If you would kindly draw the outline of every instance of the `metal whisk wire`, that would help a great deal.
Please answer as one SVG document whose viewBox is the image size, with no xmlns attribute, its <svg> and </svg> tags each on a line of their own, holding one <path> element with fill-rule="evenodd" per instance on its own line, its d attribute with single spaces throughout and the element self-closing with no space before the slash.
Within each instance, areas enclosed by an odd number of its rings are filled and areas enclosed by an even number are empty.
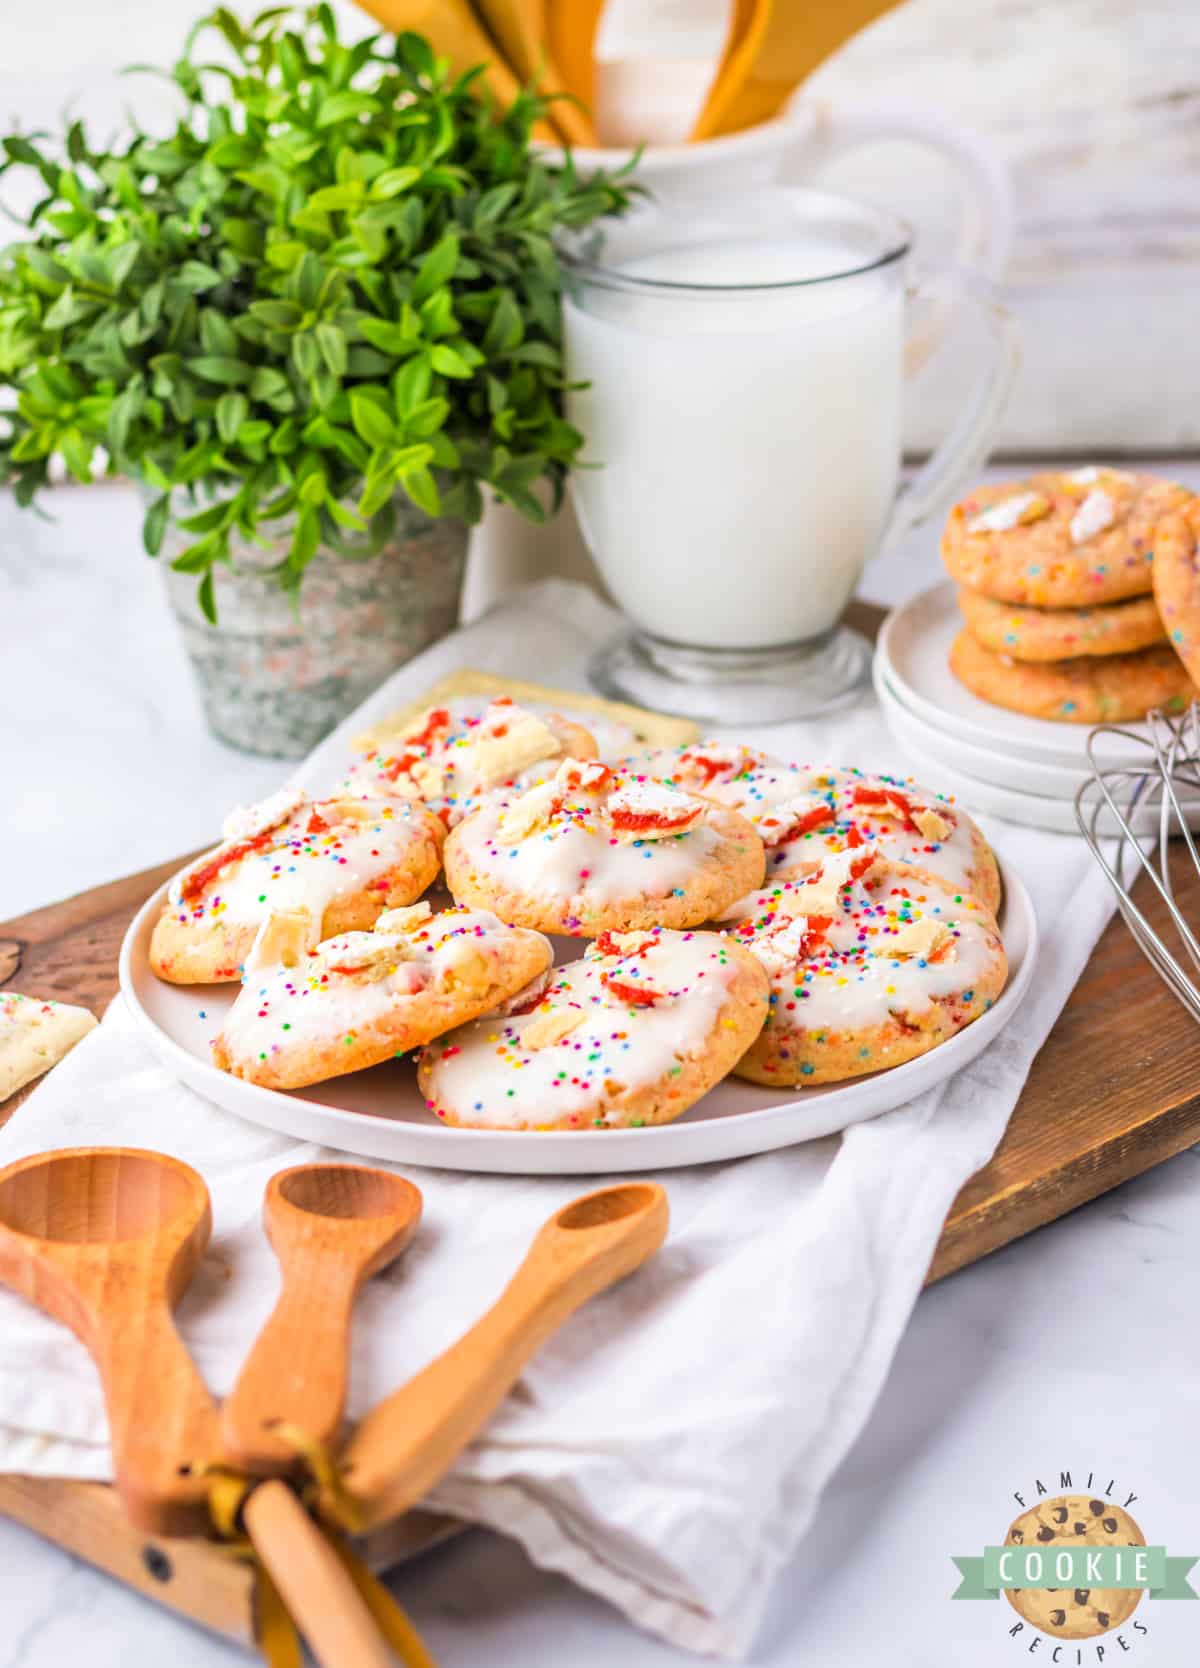
<svg viewBox="0 0 1200 1668">
<path fill-rule="evenodd" d="M 1200 703 L 1193 703 L 1182 715 L 1172 717 L 1159 711 L 1150 713 L 1148 734 L 1113 726 L 1100 726 L 1089 735 L 1088 756 L 1093 775 L 1076 792 L 1075 809 L 1080 830 L 1116 894 L 1118 909 L 1143 952 L 1179 1001 L 1200 1022 L 1200 941 L 1176 901 L 1171 875 L 1171 839 L 1181 836 L 1192 862 L 1200 873 L 1200 855 L 1189 822 L 1189 810 L 1180 800 L 1180 788 L 1193 788 L 1200 794 Z M 1189 972 L 1131 896 L 1139 865 L 1163 901 L 1195 974 Z M 1124 762 L 1106 765 L 1098 755 L 1101 738 L 1115 739 L 1146 751 L 1145 762 Z M 1116 829 L 1101 827 L 1110 818 Z"/>
</svg>

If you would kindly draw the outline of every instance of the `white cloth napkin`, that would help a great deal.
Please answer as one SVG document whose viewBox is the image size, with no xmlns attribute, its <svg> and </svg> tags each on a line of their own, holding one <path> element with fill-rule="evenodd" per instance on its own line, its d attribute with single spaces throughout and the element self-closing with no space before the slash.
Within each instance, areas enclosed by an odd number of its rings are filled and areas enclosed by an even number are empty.
<svg viewBox="0 0 1200 1668">
<path fill-rule="evenodd" d="M 699 1652 L 738 1657 L 750 1648 L 773 1578 L 809 1525 L 825 1484 L 858 1435 L 880 1390 L 956 1190 L 996 1146 L 1029 1068 L 1109 913 L 1109 890 L 1079 840 L 991 823 L 987 832 L 1032 890 L 1044 939 L 1034 986 L 1012 1023 L 974 1064 L 937 1090 L 841 1136 L 737 1162 L 664 1174 L 673 1216 L 669 1243 L 653 1264 L 583 1309 L 541 1352 L 501 1411 L 432 1496 L 435 1505 L 519 1538 L 534 1560 L 605 1596 L 643 1627 Z M 173 1080 L 140 1043 L 118 998 L 101 1026 L 60 1065 L 0 1135 L 0 1162 L 41 1149 L 98 1142 L 156 1146 L 197 1166 L 212 1189 L 216 1233 L 200 1274 L 179 1312 L 180 1325 L 212 1390 L 225 1394 L 276 1293 L 276 1266 L 258 1225 L 264 1186 L 278 1168 L 332 1154 L 240 1122 Z M 401 1261 L 365 1291 L 355 1332 L 350 1411 L 360 1413 L 441 1350 L 492 1301 L 542 1218 L 583 1188 L 581 1181 L 413 1171 L 427 1201 L 423 1232 Z M 341 774 L 347 735 L 461 665 L 583 688 L 587 652 L 616 626 L 616 617 L 585 589 L 548 580 L 409 664 L 306 763 L 300 778 L 320 786 Z M 20 1301 L 0 1291 L 0 1469 L 95 1478 L 109 1475 L 104 1413 L 95 1377 L 80 1345 Z M 768 729 L 744 738 L 798 760 L 906 770 L 870 696 L 831 720 Z"/>
</svg>

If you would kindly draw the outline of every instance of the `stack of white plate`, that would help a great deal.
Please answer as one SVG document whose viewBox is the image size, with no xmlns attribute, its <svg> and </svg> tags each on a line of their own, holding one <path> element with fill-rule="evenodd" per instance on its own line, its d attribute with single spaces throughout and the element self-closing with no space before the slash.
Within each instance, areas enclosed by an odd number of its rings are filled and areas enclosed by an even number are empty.
<svg viewBox="0 0 1200 1668">
<path fill-rule="evenodd" d="M 881 628 L 874 665 L 874 684 L 889 726 L 911 760 L 918 780 L 937 791 L 953 793 L 966 807 L 1019 823 L 1076 834 L 1075 792 L 1092 774 L 1087 754 L 1090 727 L 1028 717 L 985 702 L 959 683 L 948 668 L 950 646 L 963 625 L 953 584 L 942 584 L 916 597 L 892 613 Z M 1126 736 L 1102 736 L 1096 747 L 1105 765 L 1145 768 L 1150 757 L 1138 738 L 1148 733 L 1144 723 L 1122 724 Z M 1153 806 L 1147 806 L 1135 825 L 1142 829 L 1157 824 Z M 1190 825 L 1200 827 L 1200 802 L 1188 806 Z M 1103 831 L 1114 831 L 1112 819 L 1100 825 Z"/>
</svg>

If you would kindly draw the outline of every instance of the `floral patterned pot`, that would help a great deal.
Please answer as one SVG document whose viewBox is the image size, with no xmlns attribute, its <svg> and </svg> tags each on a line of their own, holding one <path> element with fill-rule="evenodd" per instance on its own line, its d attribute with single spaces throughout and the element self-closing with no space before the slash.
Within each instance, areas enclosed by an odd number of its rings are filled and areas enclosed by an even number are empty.
<svg viewBox="0 0 1200 1668">
<path fill-rule="evenodd" d="M 468 535 L 465 523 L 430 517 L 398 495 L 394 529 L 378 553 L 347 555 L 321 548 L 307 566 L 297 598 L 282 591 L 271 575 L 290 548 L 291 529 L 285 520 L 266 529 L 267 546 L 234 540 L 232 565 L 215 569 L 216 626 L 207 621 L 197 602 L 197 578 L 166 566 L 196 537 L 169 526 L 159 558 L 165 568 L 169 601 L 190 655 L 208 724 L 217 737 L 244 751 L 284 758 L 302 758 L 388 675 L 457 624 Z"/>
</svg>

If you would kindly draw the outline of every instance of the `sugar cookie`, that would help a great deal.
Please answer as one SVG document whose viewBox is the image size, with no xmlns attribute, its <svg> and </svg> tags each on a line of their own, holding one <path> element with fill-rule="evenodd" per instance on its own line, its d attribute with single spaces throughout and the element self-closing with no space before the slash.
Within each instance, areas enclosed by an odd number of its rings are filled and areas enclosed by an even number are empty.
<svg viewBox="0 0 1200 1668">
<path fill-rule="evenodd" d="M 1153 576 L 1155 597 L 1170 646 L 1194 680 L 1200 679 L 1200 498 L 1194 496 L 1186 505 L 1160 522 L 1156 538 Z"/>
<path fill-rule="evenodd" d="M 767 977 L 755 957 L 721 934 L 656 930 L 605 934 L 577 960 L 557 969 L 542 996 L 535 993 L 519 1012 L 485 1017 L 438 1039 L 423 1051 L 418 1078 L 431 1110 L 446 1124 L 513 1130 L 618 1128 L 667 1123 L 682 1114 L 731 1069 L 761 1028 L 767 1009 Z"/>
<path fill-rule="evenodd" d="M 309 916 L 309 947 L 340 932 L 369 928 L 383 910 L 412 904 L 431 883 L 439 872 L 444 829 L 439 819 L 421 805 L 396 800 L 339 798 L 316 801 L 287 789 L 256 806 L 236 810 L 226 819 L 223 843 L 176 876 L 152 936 L 149 955 L 152 969 L 167 982 L 188 984 L 236 980 L 261 924 L 274 911 L 304 909 Z"/>
<path fill-rule="evenodd" d="M 553 949 L 542 935 L 505 925 L 487 911 L 455 908 L 434 914 L 424 903 L 381 915 L 373 932 L 346 932 L 307 950 L 302 929 L 284 913 L 265 922 L 248 960 L 243 986 L 212 1049 L 218 1066 L 236 1076 L 270 1088 L 294 1088 L 359 1070 L 404 1053 L 498 1005 L 551 966 Z"/>
<path fill-rule="evenodd" d="M 984 648 L 965 630 L 952 643 L 949 664 L 954 675 L 977 696 L 993 704 L 1034 717 L 1081 724 L 1125 721 L 1143 718 L 1152 708 L 1179 711 L 1199 693 L 1170 645 L 1164 643 L 1130 654 L 1035 663 L 1017 661 Z"/>
<path fill-rule="evenodd" d="M 428 708 L 408 723 L 389 745 L 355 765 L 341 787 L 348 793 L 395 795 L 424 802 L 451 828 L 490 796 L 511 797 L 549 778 L 564 757 L 595 758 L 597 746 L 587 729 L 557 714 L 534 715 L 505 697 L 497 697 L 482 712 L 456 711 L 448 707 Z"/>
<path fill-rule="evenodd" d="M 1152 595 L 1084 609 L 1039 609 L 998 602 L 960 586 L 958 604 L 971 633 L 984 648 L 1020 661 L 1043 662 L 1083 656 L 1102 656 L 1133 652 L 1167 639 L 1159 610 Z M 1163 523 L 1156 538 L 1156 552 L 1161 553 Z M 1160 557 L 1157 553 L 1153 570 L 1156 586 Z"/>
<path fill-rule="evenodd" d="M 688 928 L 713 917 L 764 879 L 764 846 L 751 825 L 738 813 L 712 801 L 593 762 L 567 760 L 551 780 L 505 805 L 487 803 L 451 831 L 444 853 L 447 886 L 458 901 L 493 909 L 504 919 L 543 931 L 583 937 L 636 928 Z"/>
<path fill-rule="evenodd" d="M 1077 608 L 1150 594 L 1155 529 L 1164 514 L 1187 501 L 1187 488 L 1149 475 L 1091 466 L 1073 471 L 1040 473 L 1024 480 L 982 487 L 951 509 L 941 541 L 942 558 L 950 574 L 963 585 L 999 601 L 1053 608 Z"/>
<path fill-rule="evenodd" d="M 734 940 L 760 957 L 771 979 L 770 1013 L 763 1031 L 736 1068 L 737 1075 L 772 1086 L 804 1086 L 839 1081 L 899 1065 L 931 1050 L 983 1013 L 1003 990 L 1007 975 L 1006 957 L 991 913 L 978 901 L 917 879 L 867 852 L 844 851 L 805 881 L 784 881 L 743 901 L 732 931 Z"/>
<path fill-rule="evenodd" d="M 713 798 L 745 815 L 765 843 L 768 879 L 816 868 L 835 852 L 864 847 L 950 886 L 970 891 L 995 913 L 1000 903 L 1000 876 L 988 842 L 969 816 L 954 804 L 908 780 L 850 769 L 789 764 L 741 745 L 707 741 L 676 749 L 651 751 L 625 761 L 623 769 L 664 778 L 681 789 Z"/>
</svg>

